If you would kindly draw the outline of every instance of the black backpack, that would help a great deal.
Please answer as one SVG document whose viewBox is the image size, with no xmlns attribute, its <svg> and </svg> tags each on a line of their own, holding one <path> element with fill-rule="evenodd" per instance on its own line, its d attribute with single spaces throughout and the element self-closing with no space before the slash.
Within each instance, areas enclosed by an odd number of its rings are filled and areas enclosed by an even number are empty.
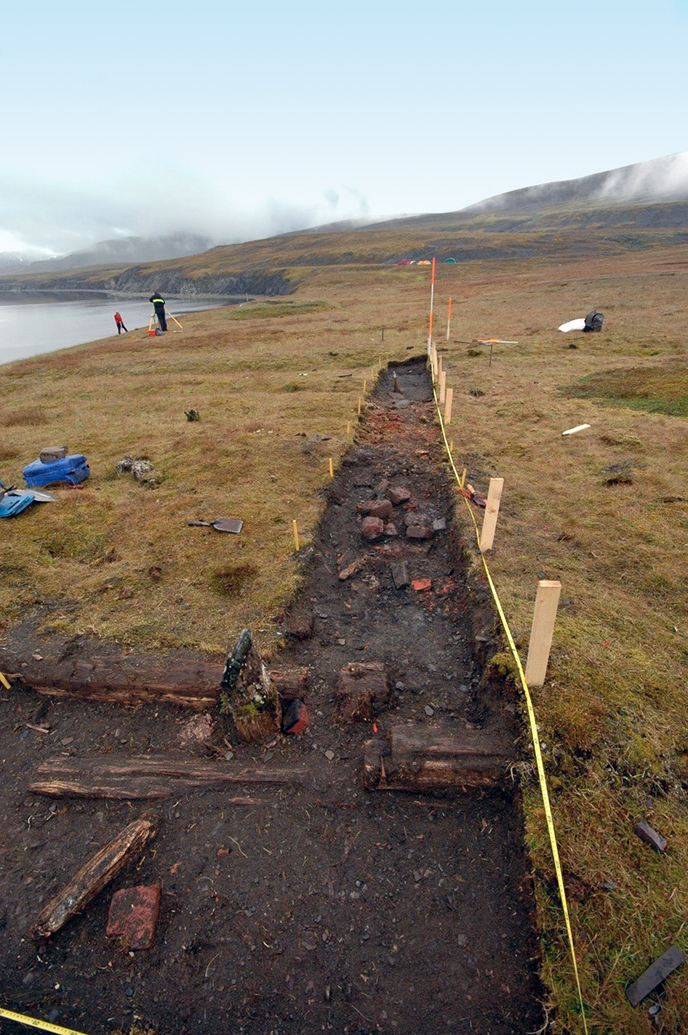
<svg viewBox="0 0 688 1035">
<path fill-rule="evenodd" d="M 587 332 L 596 331 L 601 331 L 605 314 L 595 310 L 593 310 L 586 315 L 583 331 Z"/>
</svg>

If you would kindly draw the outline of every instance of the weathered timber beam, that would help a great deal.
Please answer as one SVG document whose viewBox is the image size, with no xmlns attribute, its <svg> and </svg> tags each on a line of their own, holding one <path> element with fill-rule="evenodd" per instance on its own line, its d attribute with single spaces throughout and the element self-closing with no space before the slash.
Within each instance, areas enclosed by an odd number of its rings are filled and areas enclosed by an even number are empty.
<svg viewBox="0 0 688 1035">
<path fill-rule="evenodd" d="M 155 832 L 154 824 L 148 820 L 140 819 L 129 825 L 102 848 L 80 869 L 63 889 L 47 903 L 32 926 L 31 933 L 34 938 L 48 938 L 59 930 L 66 922 L 83 909 L 126 864 L 134 854 L 138 853 Z"/>
<path fill-rule="evenodd" d="M 242 769 L 226 763 L 206 762 L 184 759 L 172 759 L 155 756 L 143 756 L 119 759 L 114 758 L 69 756 L 44 761 L 38 765 L 37 771 L 40 775 L 53 778 L 106 779 L 124 779 L 135 776 L 164 778 L 182 783 L 195 785 L 226 784 L 286 784 L 301 783 L 302 772 L 292 769 Z"/>
<path fill-rule="evenodd" d="M 365 743 L 363 764 L 363 785 L 366 790 L 402 790 L 414 792 L 494 786 L 502 782 L 510 757 L 508 745 L 497 735 L 478 730 L 466 729 L 450 730 L 434 727 L 415 728 L 399 726 L 390 730 L 386 741 L 377 738 Z"/>
<path fill-rule="evenodd" d="M 105 778 L 96 782 L 76 778 L 72 779 L 35 781 L 28 786 L 32 792 L 52 797 L 64 797 L 124 800 L 166 799 L 173 795 L 182 794 L 189 791 L 189 784 L 182 781 L 173 781 L 165 784 L 157 783 L 145 777 L 138 777 L 125 782 L 114 779 L 109 781 Z M 231 805 L 252 806 L 261 804 L 259 799 L 247 797 L 224 797 L 223 805 Z"/>
</svg>

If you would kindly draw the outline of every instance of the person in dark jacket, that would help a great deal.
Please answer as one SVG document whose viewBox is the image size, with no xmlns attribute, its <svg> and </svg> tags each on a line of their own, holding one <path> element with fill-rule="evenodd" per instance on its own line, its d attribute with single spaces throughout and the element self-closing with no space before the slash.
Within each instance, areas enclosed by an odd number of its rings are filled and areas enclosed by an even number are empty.
<svg viewBox="0 0 688 1035">
<path fill-rule="evenodd" d="M 127 330 L 124 324 L 121 316 L 119 312 L 115 312 L 114 317 L 118 330 L 118 334 L 122 333 L 122 329 L 126 334 Z"/>
<path fill-rule="evenodd" d="M 155 312 L 160 328 L 163 332 L 167 331 L 166 317 L 165 312 L 165 301 L 159 292 L 153 294 L 149 300 L 153 304 Z"/>
</svg>

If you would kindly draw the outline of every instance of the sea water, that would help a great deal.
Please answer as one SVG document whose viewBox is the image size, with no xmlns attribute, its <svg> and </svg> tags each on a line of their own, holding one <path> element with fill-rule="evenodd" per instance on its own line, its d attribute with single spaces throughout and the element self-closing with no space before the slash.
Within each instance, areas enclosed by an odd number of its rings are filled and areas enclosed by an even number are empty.
<svg viewBox="0 0 688 1035">
<path fill-rule="evenodd" d="M 103 338 L 117 333 L 114 318 L 115 311 L 119 311 L 128 330 L 148 327 L 153 306 L 147 300 L 119 299 L 99 294 L 84 295 L 73 293 L 20 295 L 12 293 L 0 293 L 0 364 Z M 196 299 L 175 299 L 168 302 L 167 310 L 179 318 L 185 313 L 213 308 L 236 300 L 213 301 Z M 173 329 L 177 326 L 168 316 L 168 326 Z"/>
</svg>

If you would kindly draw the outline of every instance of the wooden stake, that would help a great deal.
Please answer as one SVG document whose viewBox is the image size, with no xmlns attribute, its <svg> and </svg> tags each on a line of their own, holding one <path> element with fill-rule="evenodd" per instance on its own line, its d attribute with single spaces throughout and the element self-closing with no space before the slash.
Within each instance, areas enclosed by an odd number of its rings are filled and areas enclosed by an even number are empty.
<svg viewBox="0 0 688 1035">
<path fill-rule="evenodd" d="M 333 460 L 330 456 L 329 461 L 329 470 L 330 478 L 332 479 L 334 478 L 333 461 Z"/>
<path fill-rule="evenodd" d="M 545 680 L 561 588 L 561 582 L 541 580 L 538 585 L 529 649 L 525 673 L 526 681 L 530 686 L 542 686 Z"/>
<path fill-rule="evenodd" d="M 381 329 L 381 342 L 385 342 L 384 341 L 385 328 L 383 326 Z"/>
<path fill-rule="evenodd" d="M 504 481 L 504 478 L 491 478 L 490 480 L 486 507 L 483 522 L 480 541 L 480 551 L 484 552 L 492 548 L 500 505 Z"/>
<path fill-rule="evenodd" d="M 363 390 L 363 395 L 365 395 L 367 386 L 367 381 L 365 378 L 363 381 L 363 387 L 362 392 Z"/>
<path fill-rule="evenodd" d="M 446 426 L 451 423 L 453 399 L 453 388 L 446 388 L 445 393 L 445 401 L 444 420 Z M 450 453 L 452 448 L 452 444 L 450 444 Z"/>
<path fill-rule="evenodd" d="M 350 435 L 351 431 L 351 424 L 350 420 L 347 420 L 346 432 L 347 436 Z"/>
<path fill-rule="evenodd" d="M 444 370 L 440 370 L 439 377 L 439 399 L 440 405 L 444 405 L 445 401 L 446 389 L 446 373 Z"/>
<path fill-rule="evenodd" d="M 460 482 L 461 487 L 463 488 L 465 484 L 467 473 L 467 468 L 464 467 L 462 471 Z"/>
<path fill-rule="evenodd" d="M 434 304 L 435 276 L 436 260 L 433 256 L 431 267 L 431 285 L 430 306 L 429 321 L 428 344 L 428 348 L 432 347 L 433 314 Z"/>
<path fill-rule="evenodd" d="M 298 552 L 300 548 L 299 539 L 298 529 L 296 520 L 293 520 L 293 532 L 296 552 Z"/>
<path fill-rule="evenodd" d="M 358 402 L 357 413 L 359 417 L 361 415 L 362 403 L 362 399 L 359 395 Z"/>
<path fill-rule="evenodd" d="M 452 300 L 451 295 L 448 300 L 447 330 L 446 333 L 446 340 L 449 341 L 450 336 L 451 322 Z"/>
</svg>

